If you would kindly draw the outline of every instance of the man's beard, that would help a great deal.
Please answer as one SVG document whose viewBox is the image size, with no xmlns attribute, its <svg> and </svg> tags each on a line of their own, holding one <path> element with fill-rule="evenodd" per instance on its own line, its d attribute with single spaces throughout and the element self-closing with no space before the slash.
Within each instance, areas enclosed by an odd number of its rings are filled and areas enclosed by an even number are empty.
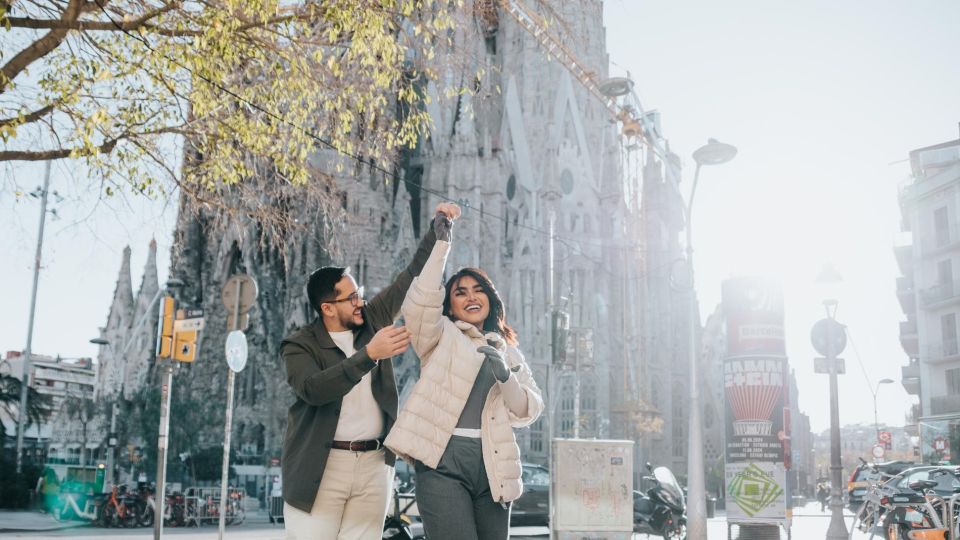
<svg viewBox="0 0 960 540">
<path fill-rule="evenodd" d="M 362 327 L 362 323 L 356 323 L 353 314 L 345 320 L 341 321 L 342 325 L 349 330 L 353 331 Z M 362 318 L 362 313 L 361 316 Z"/>
</svg>

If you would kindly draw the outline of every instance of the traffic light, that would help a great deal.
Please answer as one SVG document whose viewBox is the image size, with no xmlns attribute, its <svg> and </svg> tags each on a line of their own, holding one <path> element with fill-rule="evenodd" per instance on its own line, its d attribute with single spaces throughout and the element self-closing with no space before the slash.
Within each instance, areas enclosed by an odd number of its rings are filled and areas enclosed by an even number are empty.
<svg viewBox="0 0 960 540">
<path fill-rule="evenodd" d="M 196 357 L 196 349 L 198 337 L 198 329 L 182 330 L 178 330 L 174 332 L 173 349 L 173 360 L 183 362 L 193 362 Z"/>
<path fill-rule="evenodd" d="M 167 295 L 162 298 L 160 302 L 156 356 L 159 358 L 170 358 L 173 349 L 175 301 L 172 296 Z"/>
</svg>

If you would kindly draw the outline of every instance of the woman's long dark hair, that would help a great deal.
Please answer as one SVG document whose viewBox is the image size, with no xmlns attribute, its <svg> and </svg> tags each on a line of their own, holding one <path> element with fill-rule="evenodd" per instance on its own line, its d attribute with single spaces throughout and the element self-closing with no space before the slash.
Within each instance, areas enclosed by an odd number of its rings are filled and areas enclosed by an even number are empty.
<svg viewBox="0 0 960 540">
<path fill-rule="evenodd" d="M 483 324 L 483 332 L 495 332 L 501 335 L 508 344 L 514 346 L 518 344 L 516 331 L 506 322 L 504 303 L 492 282 L 485 272 L 477 268 L 466 267 L 461 269 L 448 279 L 445 285 L 446 292 L 443 304 L 443 315 L 453 319 L 450 313 L 452 290 L 464 276 L 470 276 L 476 280 L 488 298 L 489 306 L 489 313 Z"/>
</svg>

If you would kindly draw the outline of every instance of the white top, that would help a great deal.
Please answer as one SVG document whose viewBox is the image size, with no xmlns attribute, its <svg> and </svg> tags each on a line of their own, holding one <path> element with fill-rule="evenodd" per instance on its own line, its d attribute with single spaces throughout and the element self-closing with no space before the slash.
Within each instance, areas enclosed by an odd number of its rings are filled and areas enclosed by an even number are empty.
<svg viewBox="0 0 960 540">
<path fill-rule="evenodd" d="M 334 439 L 340 441 L 351 441 L 370 440 L 380 438 L 383 434 L 384 424 L 382 412 L 372 393 L 372 372 L 367 372 L 355 386 L 343 397 L 341 408 Z M 352 331 L 329 332 L 335 344 L 349 357 L 356 353 L 354 346 L 354 336 Z"/>
</svg>

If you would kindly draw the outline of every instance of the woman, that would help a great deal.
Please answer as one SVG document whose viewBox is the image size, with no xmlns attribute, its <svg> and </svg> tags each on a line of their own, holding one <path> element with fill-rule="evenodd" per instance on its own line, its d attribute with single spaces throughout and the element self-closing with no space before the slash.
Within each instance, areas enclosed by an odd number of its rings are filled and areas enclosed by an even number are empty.
<svg viewBox="0 0 960 540">
<path fill-rule="evenodd" d="M 433 222 L 438 240 L 428 261 L 408 291 L 402 310 L 413 346 L 421 362 L 421 375 L 384 444 L 388 448 L 416 466 L 416 498 L 427 537 L 446 540 L 502 540 L 509 537 L 509 504 L 522 494 L 520 454 L 512 428 L 531 425 L 538 417 L 544 406 L 531 372 L 517 348 L 516 334 L 506 321 L 503 303 L 490 279 L 480 270 L 466 267 L 452 276 L 442 288 L 440 284 L 450 245 L 452 222 L 440 213 Z"/>
</svg>

